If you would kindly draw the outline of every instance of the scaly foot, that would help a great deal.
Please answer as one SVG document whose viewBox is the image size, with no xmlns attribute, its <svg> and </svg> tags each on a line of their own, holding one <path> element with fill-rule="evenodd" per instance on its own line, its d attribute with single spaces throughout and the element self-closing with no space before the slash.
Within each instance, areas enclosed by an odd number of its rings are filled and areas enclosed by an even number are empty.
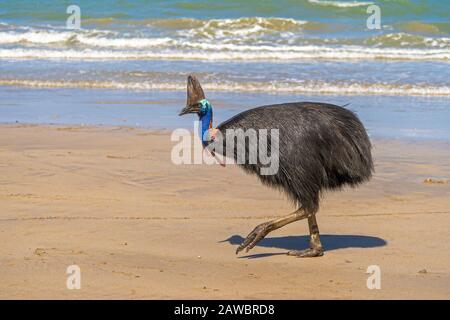
<svg viewBox="0 0 450 320">
<path fill-rule="evenodd" d="M 324 250 L 320 248 L 308 248 L 310 249 L 300 250 L 293 250 L 288 252 L 287 255 L 299 257 L 314 257 L 323 256 L 324 252 Z"/>
</svg>

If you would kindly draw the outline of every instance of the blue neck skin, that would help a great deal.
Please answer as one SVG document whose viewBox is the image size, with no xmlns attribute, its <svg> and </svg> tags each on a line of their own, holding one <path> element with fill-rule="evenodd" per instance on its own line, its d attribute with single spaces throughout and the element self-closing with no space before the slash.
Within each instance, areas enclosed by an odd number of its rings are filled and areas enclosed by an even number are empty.
<svg viewBox="0 0 450 320">
<path fill-rule="evenodd" d="M 202 104 L 200 113 L 199 118 L 201 122 L 201 138 L 203 146 L 206 146 L 207 141 L 209 140 L 205 140 L 205 134 L 212 126 L 213 114 L 212 107 L 209 102 L 205 99 L 198 102 Z"/>
</svg>

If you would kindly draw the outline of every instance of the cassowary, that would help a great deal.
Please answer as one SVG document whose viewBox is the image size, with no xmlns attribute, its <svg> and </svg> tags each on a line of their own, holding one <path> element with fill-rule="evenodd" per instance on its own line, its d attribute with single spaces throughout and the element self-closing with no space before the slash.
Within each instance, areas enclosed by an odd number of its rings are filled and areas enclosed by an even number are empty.
<svg viewBox="0 0 450 320">
<path fill-rule="evenodd" d="M 319 206 L 319 201 L 323 191 L 340 189 L 344 186 L 356 186 L 370 179 L 373 171 L 370 141 L 363 125 L 354 113 L 342 107 L 323 103 L 301 102 L 262 106 L 242 112 L 214 128 L 212 124 L 213 111 L 211 105 L 206 98 L 199 82 L 195 76 L 189 75 L 187 86 L 187 106 L 181 110 L 180 115 L 194 113 L 198 115 L 201 123 L 201 134 L 203 146 L 206 148 L 216 135 L 217 131 L 221 133 L 223 144 L 227 144 L 225 132 L 229 130 L 243 130 L 278 129 L 279 134 L 278 149 L 279 158 L 278 169 L 275 174 L 267 175 L 260 174 L 261 163 L 250 163 L 247 158 L 239 165 L 248 173 L 256 174 L 263 184 L 280 189 L 296 204 L 298 210 L 284 217 L 260 224 L 250 233 L 236 251 L 238 254 L 242 249 L 250 250 L 270 232 L 298 220 L 307 219 L 310 233 L 310 249 L 289 251 L 289 255 L 301 257 L 311 257 L 322 256 L 324 251 L 321 243 L 316 216 Z M 222 152 L 223 156 L 236 158 L 239 147 L 243 147 L 248 157 L 253 143 L 247 139 L 239 141 L 246 146 L 236 145 L 233 154 L 227 154 L 224 147 Z"/>
</svg>

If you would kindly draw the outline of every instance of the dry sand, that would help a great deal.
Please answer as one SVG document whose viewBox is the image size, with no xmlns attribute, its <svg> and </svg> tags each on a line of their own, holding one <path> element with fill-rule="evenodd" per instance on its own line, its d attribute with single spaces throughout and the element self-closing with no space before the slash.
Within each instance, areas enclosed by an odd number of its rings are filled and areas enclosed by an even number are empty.
<svg viewBox="0 0 450 320">
<path fill-rule="evenodd" d="M 128 299 L 155 298 L 202 298 L 311 299 L 450 298 L 450 182 L 450 148 L 448 142 L 373 141 L 376 173 L 372 181 L 361 188 L 327 195 L 317 216 L 326 252 L 322 258 L 301 259 L 285 255 L 287 250 L 306 248 L 308 239 L 307 222 L 300 221 L 272 233 L 248 254 L 234 255 L 236 245 L 259 223 L 290 213 L 293 209 L 282 195 L 261 185 L 255 177 L 245 175 L 237 166 L 175 165 L 170 161 L 171 142 L 168 133 L 125 128 L 1 125 L 0 131 L 0 298 L 50 298 L 65 299 L 88 298 L 124 298 Z M 66 289 L 66 268 L 73 263 L 81 268 L 81 290 Z M 381 269 L 381 290 L 369 290 L 366 286 L 368 265 L 378 265 Z"/>
</svg>

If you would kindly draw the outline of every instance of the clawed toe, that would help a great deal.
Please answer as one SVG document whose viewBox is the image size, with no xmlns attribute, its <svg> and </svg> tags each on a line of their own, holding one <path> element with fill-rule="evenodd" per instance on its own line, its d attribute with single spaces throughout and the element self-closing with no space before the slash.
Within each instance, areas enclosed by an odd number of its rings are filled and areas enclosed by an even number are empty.
<svg viewBox="0 0 450 320">
<path fill-rule="evenodd" d="M 241 251 L 245 249 L 247 253 L 250 249 L 251 249 L 260 241 L 271 231 L 270 229 L 271 223 L 264 223 L 259 225 L 251 232 L 249 234 L 241 245 L 237 248 L 236 253 L 237 254 Z"/>
</svg>

